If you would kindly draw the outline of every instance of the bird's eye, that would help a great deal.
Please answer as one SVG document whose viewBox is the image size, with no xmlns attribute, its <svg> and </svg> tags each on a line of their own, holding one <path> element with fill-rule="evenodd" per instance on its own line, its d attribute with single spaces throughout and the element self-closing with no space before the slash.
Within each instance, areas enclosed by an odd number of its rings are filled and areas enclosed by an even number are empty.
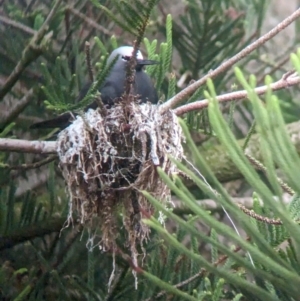
<svg viewBox="0 0 300 301">
<path fill-rule="evenodd" d="M 131 60 L 130 59 L 130 56 L 122 56 L 122 60 L 127 61 Z"/>
</svg>

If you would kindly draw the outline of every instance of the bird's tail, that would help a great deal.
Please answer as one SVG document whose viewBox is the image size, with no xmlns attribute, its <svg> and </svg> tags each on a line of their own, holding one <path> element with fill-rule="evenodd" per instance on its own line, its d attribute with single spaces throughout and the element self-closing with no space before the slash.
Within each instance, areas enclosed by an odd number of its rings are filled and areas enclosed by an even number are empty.
<svg viewBox="0 0 300 301">
<path fill-rule="evenodd" d="M 65 113 L 53 119 L 35 123 L 30 126 L 30 129 L 51 128 L 58 128 L 63 129 L 70 125 L 71 123 L 72 115 L 69 113 Z"/>
</svg>

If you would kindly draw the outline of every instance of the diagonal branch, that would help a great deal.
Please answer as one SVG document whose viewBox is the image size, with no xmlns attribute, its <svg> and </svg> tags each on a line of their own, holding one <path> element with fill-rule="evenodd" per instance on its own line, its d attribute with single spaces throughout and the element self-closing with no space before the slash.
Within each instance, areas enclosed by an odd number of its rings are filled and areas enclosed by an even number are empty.
<svg viewBox="0 0 300 301">
<path fill-rule="evenodd" d="M 0 123 L 0 129 L 4 128 L 10 123 L 14 121 L 20 113 L 24 111 L 24 110 L 30 102 L 32 97 L 34 94 L 34 90 L 31 88 L 22 98 L 22 99 L 16 102 L 13 106 L 8 112 L 4 112 L 1 114 L 0 115 L 1 118 Z"/>
<path fill-rule="evenodd" d="M 297 85 L 300 83 L 300 76 L 286 76 L 284 75 L 281 79 L 269 85 L 272 91 L 275 91 Z M 180 107 L 174 110 L 175 114 L 179 116 L 188 112 L 196 110 L 200 110 L 208 106 L 208 99 L 202 99 L 204 100 L 197 101 Z M 217 96 L 216 99 L 220 102 L 225 102 L 237 100 L 241 100 L 247 98 L 247 90 L 241 90 Z M 254 89 L 257 95 L 263 95 L 267 90 L 269 86 L 262 86 Z"/>
<path fill-rule="evenodd" d="M 103 26 L 94 21 L 90 18 L 88 17 L 84 14 L 80 12 L 73 7 L 68 5 L 66 9 L 72 13 L 72 14 L 81 19 L 89 26 L 105 34 L 105 35 L 112 36 L 112 34 L 113 34 L 117 37 L 119 37 L 115 32 L 113 33 L 109 30 L 107 29 Z"/>
<path fill-rule="evenodd" d="M 65 220 L 66 222 L 66 217 L 56 217 L 46 221 L 41 221 L 35 224 L 28 225 L 21 227 L 6 234 L 0 237 L 0 250 L 4 250 L 13 247 L 18 244 L 26 242 L 26 241 L 34 239 L 38 237 L 42 237 L 48 234 L 60 232 L 63 227 Z"/>
<path fill-rule="evenodd" d="M 26 68 L 29 65 L 39 57 L 44 50 L 46 42 L 51 38 L 51 34 L 45 35 L 46 31 L 47 33 L 49 23 L 54 16 L 62 0 L 56 0 L 55 4 L 54 4 L 52 9 L 48 15 L 45 21 L 38 31 L 34 35 L 28 44 L 25 48 L 22 53 L 22 57 L 13 70 L 0 90 L 0 102 L 4 97 L 16 83 L 20 76 Z M 44 36 L 44 41 L 41 42 L 41 40 Z"/>
<path fill-rule="evenodd" d="M 186 88 L 180 92 L 163 104 L 161 105 L 160 110 L 161 113 L 165 112 L 168 110 L 173 108 L 185 99 L 192 94 L 200 87 L 205 84 L 208 78 L 214 78 L 223 72 L 248 55 L 269 40 L 275 36 L 293 22 L 300 17 L 300 8 L 295 11 L 295 12 L 285 19 L 270 31 L 261 37 L 251 44 L 246 47 L 237 54 L 222 64 L 217 68 L 209 73 Z"/>
<path fill-rule="evenodd" d="M 0 16 L 0 21 L 8 25 L 13 26 L 13 27 L 21 30 L 31 35 L 32 35 L 36 34 L 36 30 L 34 30 L 31 28 L 21 23 L 15 21 L 11 19 L 4 16 Z"/>
</svg>

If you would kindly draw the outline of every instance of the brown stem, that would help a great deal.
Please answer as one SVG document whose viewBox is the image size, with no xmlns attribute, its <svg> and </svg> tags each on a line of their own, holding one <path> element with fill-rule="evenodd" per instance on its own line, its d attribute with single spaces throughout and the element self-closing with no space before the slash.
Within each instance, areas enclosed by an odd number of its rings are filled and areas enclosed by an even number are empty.
<svg viewBox="0 0 300 301">
<path fill-rule="evenodd" d="M 77 10 L 70 6 L 68 6 L 67 9 L 69 11 L 74 15 L 81 19 L 85 22 L 90 26 L 103 33 L 109 36 L 113 36 L 111 35 L 114 34 L 117 38 L 118 36 L 115 32 L 113 33 L 112 32 L 108 30 L 104 27 L 100 25 L 82 13 L 81 13 Z"/>
<path fill-rule="evenodd" d="M 238 206 L 244 213 L 253 218 L 264 223 L 268 224 L 277 225 L 281 225 L 283 224 L 281 220 L 279 219 L 273 219 L 263 216 L 260 215 L 256 213 L 252 210 L 250 210 L 245 207 L 241 205 L 238 205 Z"/>
<path fill-rule="evenodd" d="M 9 232 L 0 238 L 0 251 L 6 249 L 10 248 L 18 244 L 35 238 L 44 236 L 44 235 L 52 233 L 61 231 L 61 230 L 66 219 L 65 217 L 60 217 L 58 218 L 53 218 L 47 222 L 43 221 L 32 225 L 24 226 L 14 231 Z"/>
<path fill-rule="evenodd" d="M 160 108 L 160 112 L 163 113 L 170 109 L 174 108 L 177 105 L 193 93 L 200 87 L 205 84 L 208 78 L 214 78 L 232 66 L 246 56 L 255 50 L 269 40 L 275 36 L 293 22 L 300 16 L 300 9 L 298 9 L 267 33 L 261 37 L 251 44 L 246 47 L 237 54 L 222 64 L 217 68 L 209 73 L 186 88 L 173 97 L 163 104 L 162 104 Z"/>
<path fill-rule="evenodd" d="M 36 31 L 29 27 L 21 23 L 15 21 L 11 19 L 4 16 L 0 16 L 0 21 L 6 24 L 14 27 L 23 31 L 28 34 L 32 35 L 36 34 Z"/>
<path fill-rule="evenodd" d="M 93 70 L 91 62 L 90 48 L 90 44 L 87 40 L 85 43 L 86 65 L 87 64 L 88 73 L 90 81 L 93 82 L 94 80 Z"/>
<path fill-rule="evenodd" d="M 283 77 L 279 80 L 274 83 L 270 84 L 271 91 L 274 91 L 300 84 L 300 76 L 287 76 L 283 75 Z M 209 103 L 207 99 L 202 99 L 204 100 L 197 101 L 180 107 L 174 110 L 175 114 L 178 116 L 182 115 L 188 112 L 196 110 L 200 110 L 207 107 Z M 217 96 L 216 98 L 218 102 L 226 102 L 236 100 L 241 100 L 247 98 L 247 90 L 240 90 L 242 91 L 237 91 Z M 261 95 L 265 93 L 269 87 L 267 86 L 262 86 L 254 89 L 257 95 Z"/>
<path fill-rule="evenodd" d="M 6 80 L 4 84 L 0 90 L 0 102 L 4 97 L 16 83 L 20 76 L 29 64 L 37 59 L 41 54 L 44 48 L 46 41 L 50 39 L 51 35 L 44 36 L 48 28 L 49 23 L 53 17 L 60 4 L 62 0 L 57 0 L 52 9 L 48 15 L 45 21 L 40 28 L 34 35 L 31 40 L 22 53 L 22 57 Z M 41 39 L 44 38 L 44 40 L 41 45 Z"/>
<path fill-rule="evenodd" d="M 10 111 L 5 114 L 4 112 L 4 116 L 1 116 L 0 127 L 0 129 L 5 128 L 5 126 L 6 126 L 15 120 L 15 119 L 20 113 L 24 111 L 24 110 L 30 102 L 32 97 L 34 93 L 33 89 L 30 89 L 22 98 L 22 99 L 16 102 L 16 103 Z"/>
<path fill-rule="evenodd" d="M 248 154 L 245 154 L 245 155 L 251 164 L 258 170 L 262 170 L 265 174 L 267 171 L 266 167 L 259 161 L 257 160 L 253 157 Z M 279 178 L 277 176 L 277 180 L 283 191 L 284 191 L 290 195 L 292 196 L 295 195 L 295 191 L 290 187 L 283 181 Z"/>
<path fill-rule="evenodd" d="M 206 269 L 202 268 L 201 267 L 200 271 L 187 279 L 174 285 L 175 288 L 180 288 L 188 284 L 194 280 L 205 275 L 207 273 Z M 228 257 L 227 255 L 223 255 L 219 257 L 213 264 L 215 267 L 221 264 L 226 260 L 228 259 Z M 157 299 L 161 297 L 167 293 L 166 291 L 161 291 L 161 292 L 157 294 L 154 298 Z M 241 250 L 241 247 L 237 246 L 233 251 L 235 253 L 236 253 Z M 149 301 L 152 299 L 150 298 L 147 299 L 143 301 Z M 249 241 L 250 239 L 251 238 L 247 237 L 246 240 Z"/>
</svg>

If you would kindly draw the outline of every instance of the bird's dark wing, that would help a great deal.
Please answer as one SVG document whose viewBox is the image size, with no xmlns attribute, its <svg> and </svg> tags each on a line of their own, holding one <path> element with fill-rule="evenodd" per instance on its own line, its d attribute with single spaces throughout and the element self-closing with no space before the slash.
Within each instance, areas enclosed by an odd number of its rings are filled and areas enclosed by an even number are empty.
<svg viewBox="0 0 300 301">
<path fill-rule="evenodd" d="M 105 82 L 101 88 L 99 89 L 101 93 L 101 97 L 103 104 L 109 107 L 113 105 L 115 98 L 120 97 L 123 93 L 124 88 L 117 85 L 113 85 L 111 78 L 110 76 Z M 58 128 L 63 129 L 70 125 L 73 118 L 71 113 L 67 112 L 52 119 L 32 124 L 29 129 L 48 128 Z M 87 83 L 82 89 L 77 97 L 76 102 L 80 101 L 84 98 L 88 91 L 92 83 Z M 96 109 L 98 106 L 96 101 L 95 101 L 89 105 L 85 108 L 85 112 L 89 109 Z M 117 76 L 117 79 L 122 83 L 120 76 Z"/>
<path fill-rule="evenodd" d="M 122 96 L 124 89 L 123 87 L 120 87 L 116 85 L 115 85 L 108 79 L 99 90 L 100 90 L 101 95 L 101 99 L 104 105 L 108 107 L 110 107 L 114 104 L 114 100 L 117 98 Z M 96 108 L 97 106 L 96 104 L 96 106 L 92 104 L 89 108 Z M 122 86 L 122 82 L 120 82 L 120 85 Z"/>
<path fill-rule="evenodd" d="M 99 91 L 101 94 L 101 98 L 104 105 L 110 107 L 114 104 L 114 100 L 117 98 L 121 97 L 124 91 L 125 76 L 126 72 L 120 72 L 120 70 L 115 70 L 113 69 L 99 89 Z M 77 103 L 78 102 L 83 99 L 83 98 L 87 93 L 91 85 L 91 83 L 87 83 L 82 89 L 77 99 Z M 86 111 L 91 108 L 96 109 L 98 105 L 96 101 L 95 101 L 85 108 L 85 112 Z"/>
<path fill-rule="evenodd" d="M 102 103 L 108 107 L 111 107 L 114 103 L 115 99 L 121 97 L 124 92 L 124 85 L 126 77 L 126 73 L 112 70 L 108 77 L 100 88 Z M 155 104 L 158 102 L 158 97 L 157 93 L 149 76 L 145 72 L 141 71 L 137 71 L 135 80 L 134 93 L 140 95 L 142 104 L 148 101 Z M 70 125 L 73 118 L 71 113 L 67 112 L 55 118 L 37 123 L 30 126 L 31 129 L 44 128 L 58 128 L 63 129 Z M 90 87 L 91 83 L 87 83 L 82 89 L 77 97 L 76 102 L 80 102 L 87 93 Z M 89 109 L 97 109 L 97 102 L 95 101 L 85 108 L 85 112 Z"/>
<path fill-rule="evenodd" d="M 122 70 L 124 72 L 120 72 L 120 70 L 116 70 L 112 70 L 102 86 L 99 90 L 101 93 L 101 97 L 103 104 L 109 106 L 107 107 L 111 107 L 114 103 L 115 99 L 120 97 L 123 95 L 124 91 L 124 86 L 126 77 L 126 73 Z"/>
<path fill-rule="evenodd" d="M 149 75 L 142 71 L 138 72 L 137 72 L 135 80 L 135 93 L 140 95 L 141 97 L 141 101 L 142 103 L 149 102 L 156 104 L 158 103 L 158 95 L 156 90 Z"/>
<path fill-rule="evenodd" d="M 70 125 L 73 118 L 71 113 L 67 112 L 66 112 L 52 119 L 35 123 L 33 124 L 29 127 L 30 129 L 49 128 L 58 128 L 63 129 Z M 77 103 L 82 100 L 87 93 L 91 85 L 90 81 L 84 85 L 75 101 L 75 103 Z"/>
<path fill-rule="evenodd" d="M 71 113 L 67 112 L 67 113 L 62 114 L 52 119 L 36 123 L 32 124 L 30 127 L 30 129 L 46 128 L 58 128 L 63 129 L 70 125 L 72 121 L 73 117 Z"/>
</svg>

